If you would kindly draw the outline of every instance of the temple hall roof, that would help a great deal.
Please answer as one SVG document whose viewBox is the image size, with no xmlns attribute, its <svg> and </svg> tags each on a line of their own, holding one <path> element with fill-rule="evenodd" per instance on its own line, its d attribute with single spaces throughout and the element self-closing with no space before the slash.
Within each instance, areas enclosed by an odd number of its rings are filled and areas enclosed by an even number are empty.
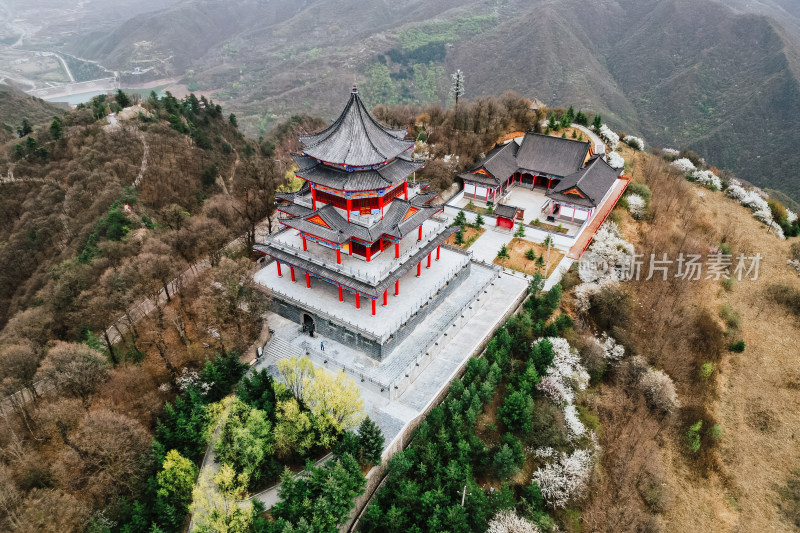
<svg viewBox="0 0 800 533">
<path fill-rule="evenodd" d="M 553 188 L 546 192 L 546 196 L 552 199 L 587 207 L 596 207 L 613 186 L 621 172 L 611 167 L 601 156 L 594 156 L 584 168 L 564 178 Z"/>
<path fill-rule="evenodd" d="M 524 137 L 516 155 L 518 168 L 526 171 L 530 171 L 540 174 L 547 174 L 558 177 L 570 176 L 583 166 L 590 149 L 590 142 L 586 142 L 534 133 L 527 133 Z"/>
<path fill-rule="evenodd" d="M 401 155 L 389 163 L 377 169 L 371 170 L 346 171 L 320 163 L 313 158 L 300 154 L 292 155 L 299 168 L 295 174 L 306 180 L 333 189 L 351 191 L 364 191 L 382 189 L 401 181 L 423 166 L 423 163 L 410 160 L 406 155 Z"/>
<path fill-rule="evenodd" d="M 337 120 L 327 128 L 317 133 L 300 136 L 305 154 L 320 161 L 353 167 L 362 167 L 382 164 L 415 146 L 414 142 L 404 140 L 406 130 L 391 129 L 377 122 L 369 113 L 360 98 L 356 87 L 354 86 L 347 104 Z"/>
</svg>

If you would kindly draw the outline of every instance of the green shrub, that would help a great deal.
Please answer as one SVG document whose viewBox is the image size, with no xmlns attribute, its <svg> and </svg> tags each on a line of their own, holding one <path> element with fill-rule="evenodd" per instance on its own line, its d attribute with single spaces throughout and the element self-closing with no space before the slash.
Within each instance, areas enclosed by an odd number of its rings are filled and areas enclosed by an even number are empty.
<svg viewBox="0 0 800 533">
<path fill-rule="evenodd" d="M 722 306 L 720 312 L 720 316 L 725 322 L 730 329 L 737 330 L 739 327 L 739 316 L 731 306 L 726 304 Z"/>
<path fill-rule="evenodd" d="M 510 256 L 508 252 L 507 245 L 503 244 L 497 254 L 497 258 L 500 259 L 508 259 Z"/>
<path fill-rule="evenodd" d="M 699 375 L 702 380 L 708 380 L 713 373 L 714 367 L 712 362 L 707 362 L 702 364 L 699 371 Z"/>
<path fill-rule="evenodd" d="M 743 353 L 745 349 L 745 342 L 742 340 L 738 340 L 730 345 L 730 351 L 737 353 Z"/>
<path fill-rule="evenodd" d="M 533 248 L 529 248 L 525 253 L 526 260 L 527 259 L 531 261 L 535 261 L 537 257 L 537 255 Z"/>
<path fill-rule="evenodd" d="M 692 453 L 696 454 L 700 450 L 701 444 L 701 431 L 703 423 L 702 420 L 698 420 L 697 422 L 691 425 L 687 431 L 685 436 L 687 444 Z"/>
<path fill-rule="evenodd" d="M 643 198 L 648 202 L 649 202 L 651 195 L 651 190 L 646 184 L 642 183 L 631 182 L 628 186 L 627 192 L 639 195 Z"/>
</svg>

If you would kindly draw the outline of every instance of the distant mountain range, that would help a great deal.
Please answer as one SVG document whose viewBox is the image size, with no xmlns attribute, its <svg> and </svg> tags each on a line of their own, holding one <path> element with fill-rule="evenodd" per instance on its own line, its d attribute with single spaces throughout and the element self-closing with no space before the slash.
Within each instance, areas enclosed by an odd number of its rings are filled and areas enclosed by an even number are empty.
<svg viewBox="0 0 800 533">
<path fill-rule="evenodd" d="M 267 130 L 275 119 L 303 111 L 331 118 L 338 112 L 353 80 L 361 82 L 365 98 L 373 103 L 420 103 L 446 100 L 450 73 L 457 68 L 464 70 L 468 99 L 514 90 L 552 106 L 569 106 L 598 111 L 612 127 L 644 136 L 651 144 L 696 150 L 709 161 L 763 187 L 778 189 L 800 201 L 800 156 L 797 126 L 800 110 L 800 3 L 793 0 L 732 0 L 724 4 L 708 0 L 601 0 L 589 3 L 576 0 L 541 1 L 519 0 L 381 0 L 366 2 L 351 0 L 260 1 L 182 0 L 161 11 L 135 16 L 115 29 L 71 40 L 66 48 L 77 55 L 98 60 L 106 67 L 122 70 L 151 66 L 150 77 L 177 76 L 193 89 L 215 91 L 251 133 Z"/>
</svg>

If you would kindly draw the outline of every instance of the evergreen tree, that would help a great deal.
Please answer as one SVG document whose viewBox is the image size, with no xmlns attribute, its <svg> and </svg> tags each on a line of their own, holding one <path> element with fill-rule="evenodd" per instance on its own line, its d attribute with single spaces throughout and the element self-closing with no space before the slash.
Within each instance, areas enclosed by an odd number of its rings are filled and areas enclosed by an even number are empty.
<svg viewBox="0 0 800 533">
<path fill-rule="evenodd" d="M 568 124 L 572 123 L 575 117 L 575 114 L 573 106 L 570 106 L 566 114 L 567 118 L 567 122 Z"/>
<path fill-rule="evenodd" d="M 517 473 L 518 469 L 514 456 L 514 452 L 508 444 L 503 444 L 496 454 L 493 461 L 495 470 L 499 479 L 503 480 L 507 480 Z"/>
<path fill-rule="evenodd" d="M 593 124 L 593 128 L 597 131 L 599 131 L 602 125 L 602 118 L 600 114 L 594 116 Z"/>
<path fill-rule="evenodd" d="M 515 231 L 514 236 L 519 238 L 524 237 L 525 237 L 525 228 L 521 220 L 518 224 L 517 230 Z"/>
<path fill-rule="evenodd" d="M 474 227 L 477 229 L 481 228 L 485 223 L 481 213 L 477 213 L 476 219 L 474 223 Z"/>
<path fill-rule="evenodd" d="M 457 246 L 462 246 L 464 243 L 463 233 L 461 229 L 459 229 L 456 233 L 455 235 L 454 242 Z"/>
<path fill-rule="evenodd" d="M 229 121 L 231 125 L 235 128 L 238 128 L 238 122 L 235 114 L 233 113 L 232 112 L 229 116 Z"/>
<path fill-rule="evenodd" d="M 18 138 L 22 138 L 28 135 L 33 132 L 33 128 L 31 124 L 26 117 L 24 118 L 21 126 L 17 128 Z"/>
<path fill-rule="evenodd" d="M 536 260 L 537 256 L 535 251 L 533 248 L 529 248 L 525 253 L 525 257 L 530 261 L 532 261 Z"/>
<path fill-rule="evenodd" d="M 123 108 L 129 107 L 131 105 L 131 101 L 128 95 L 121 90 L 122 89 L 117 89 L 115 95 L 115 99 L 117 103 Z"/>
<path fill-rule="evenodd" d="M 379 427 L 368 417 L 363 420 L 358 429 L 358 437 L 361 450 L 361 454 L 364 462 L 375 465 L 380 463 L 384 445 L 384 437 Z"/>
<path fill-rule="evenodd" d="M 510 256 L 506 245 L 504 244 L 503 244 L 498 252 L 497 257 L 497 258 L 502 259 L 508 259 Z"/>
<path fill-rule="evenodd" d="M 63 132 L 63 123 L 58 117 L 54 117 L 51 123 L 50 128 L 50 133 L 53 139 L 58 140 L 62 138 Z"/>
<path fill-rule="evenodd" d="M 463 211 L 459 211 L 454 220 L 453 226 L 458 226 L 462 228 L 463 229 L 467 224 L 467 220 L 464 212 Z"/>
</svg>

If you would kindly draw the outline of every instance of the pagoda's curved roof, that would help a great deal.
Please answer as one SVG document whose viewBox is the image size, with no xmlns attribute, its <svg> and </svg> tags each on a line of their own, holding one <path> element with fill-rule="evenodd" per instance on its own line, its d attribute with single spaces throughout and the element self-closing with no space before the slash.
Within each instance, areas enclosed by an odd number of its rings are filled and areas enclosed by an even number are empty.
<svg viewBox="0 0 800 533">
<path fill-rule="evenodd" d="M 411 161 L 407 156 L 402 155 L 389 163 L 377 169 L 372 170 L 361 170 L 350 172 L 320 163 L 315 159 L 304 155 L 294 155 L 293 158 L 299 167 L 295 174 L 307 181 L 333 189 L 345 191 L 365 191 L 382 189 L 397 183 L 401 181 L 423 166 L 423 163 Z"/>
<path fill-rule="evenodd" d="M 360 98 L 357 90 L 354 86 L 347 104 L 337 120 L 327 128 L 314 134 L 301 135 L 300 139 L 304 146 L 304 153 L 319 161 L 352 167 L 364 167 L 382 164 L 394 158 L 413 147 L 414 142 L 404 140 L 406 130 L 391 129 L 377 122 L 369 113 Z"/>
<path fill-rule="evenodd" d="M 282 224 L 297 230 L 326 240 L 333 243 L 345 243 L 354 238 L 363 242 L 374 243 L 383 236 L 391 237 L 400 239 L 414 231 L 427 220 L 444 208 L 440 206 L 428 206 L 421 197 L 419 202 L 394 199 L 386 210 L 382 220 L 369 228 L 349 222 L 332 205 L 325 205 L 315 211 L 293 218 L 280 220 Z"/>
</svg>

